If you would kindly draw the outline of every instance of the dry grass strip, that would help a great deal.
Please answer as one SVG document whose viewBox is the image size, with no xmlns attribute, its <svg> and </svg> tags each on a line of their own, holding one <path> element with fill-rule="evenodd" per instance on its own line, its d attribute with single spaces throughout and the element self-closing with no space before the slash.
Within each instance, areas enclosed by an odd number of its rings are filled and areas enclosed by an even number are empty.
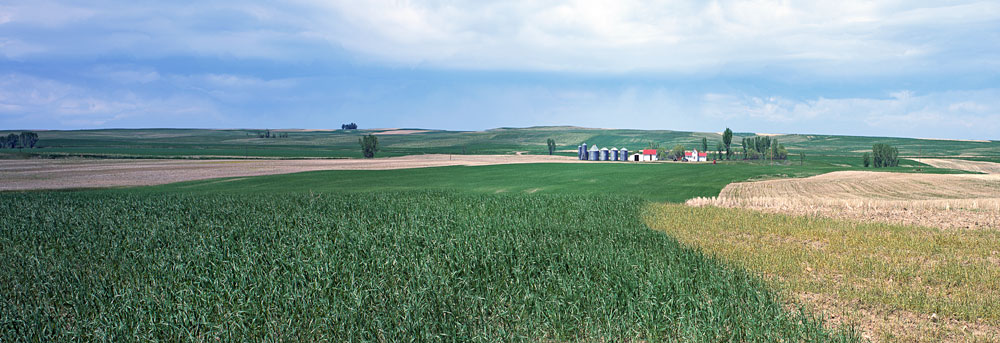
<svg viewBox="0 0 1000 343">
<path fill-rule="evenodd" d="M 804 304 L 823 315 L 831 325 L 849 324 L 874 341 L 901 342 L 1000 342 L 1000 292 L 1000 230 L 950 230 L 925 227 L 901 226 L 876 222 L 856 222 L 806 216 L 790 216 L 750 210 L 709 207 L 695 207 L 671 204 L 651 204 L 645 216 L 648 225 L 719 258 L 762 275 L 790 294 L 788 300 Z"/>
</svg>

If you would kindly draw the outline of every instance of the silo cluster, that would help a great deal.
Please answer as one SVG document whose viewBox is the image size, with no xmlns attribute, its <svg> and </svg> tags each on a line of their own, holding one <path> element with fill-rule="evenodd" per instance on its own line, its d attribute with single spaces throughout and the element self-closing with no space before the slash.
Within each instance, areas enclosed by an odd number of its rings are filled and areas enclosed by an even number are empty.
<svg viewBox="0 0 1000 343">
<path fill-rule="evenodd" d="M 607 147 L 599 148 L 595 145 L 589 147 L 587 143 L 583 143 L 578 146 L 578 160 L 605 161 L 628 161 L 629 156 L 627 147 L 619 149 L 614 147 L 608 148 Z"/>
</svg>

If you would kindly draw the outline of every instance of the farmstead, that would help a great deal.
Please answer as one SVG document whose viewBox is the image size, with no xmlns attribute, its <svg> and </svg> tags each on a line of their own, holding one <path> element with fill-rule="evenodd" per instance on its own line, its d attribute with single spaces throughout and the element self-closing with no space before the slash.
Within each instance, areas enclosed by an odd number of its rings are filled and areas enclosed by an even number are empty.
<svg viewBox="0 0 1000 343">
<path fill-rule="evenodd" d="M 698 162 L 703 162 L 707 161 L 707 152 L 700 152 L 697 150 L 693 150 L 691 151 L 685 151 L 685 161 Z"/>
</svg>

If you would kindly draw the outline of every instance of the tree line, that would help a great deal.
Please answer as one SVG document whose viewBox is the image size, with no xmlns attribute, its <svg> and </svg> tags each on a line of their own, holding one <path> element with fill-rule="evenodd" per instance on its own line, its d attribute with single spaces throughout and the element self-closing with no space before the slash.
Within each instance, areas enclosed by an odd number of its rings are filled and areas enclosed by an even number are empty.
<svg viewBox="0 0 1000 343">
<path fill-rule="evenodd" d="M 19 148 L 34 148 L 37 144 L 38 140 L 38 135 L 34 132 L 26 131 L 19 134 L 11 133 L 5 136 L 0 135 L 0 148 L 8 148 L 12 149 Z"/>
<path fill-rule="evenodd" d="M 873 144 L 872 152 L 870 154 L 867 152 L 863 154 L 862 160 L 864 167 L 874 166 L 875 168 L 892 167 L 897 167 L 899 163 L 898 153 L 899 155 L 898 148 L 883 143 Z"/>
<path fill-rule="evenodd" d="M 352 122 L 353 123 L 346 124 L 342 124 L 342 129 L 345 130 L 354 130 L 358 129 L 358 125 L 357 124 Z"/>
<path fill-rule="evenodd" d="M 753 137 L 746 137 L 742 138 L 743 159 L 748 160 L 764 159 L 779 160 L 783 160 L 787 159 L 788 155 L 787 149 L 774 138 L 767 136 L 755 136 Z"/>
<path fill-rule="evenodd" d="M 287 132 L 283 133 L 272 133 L 271 130 L 267 129 L 264 131 L 258 131 L 257 136 L 258 134 L 258 138 L 286 138 L 289 136 Z"/>
<path fill-rule="evenodd" d="M 738 152 L 739 148 L 733 143 L 733 132 L 729 127 L 722 133 L 722 139 L 716 143 L 714 147 L 710 146 L 707 138 L 703 137 L 701 141 L 699 152 L 709 153 L 712 158 L 718 160 L 730 160 L 734 159 L 753 160 L 761 159 L 784 160 L 788 158 L 788 150 L 774 138 L 763 136 L 745 137 L 741 138 L 742 158 Z M 680 143 L 667 150 L 659 150 L 659 144 L 650 142 L 649 149 L 657 149 L 660 160 L 680 160 L 684 158 L 686 147 Z"/>
</svg>

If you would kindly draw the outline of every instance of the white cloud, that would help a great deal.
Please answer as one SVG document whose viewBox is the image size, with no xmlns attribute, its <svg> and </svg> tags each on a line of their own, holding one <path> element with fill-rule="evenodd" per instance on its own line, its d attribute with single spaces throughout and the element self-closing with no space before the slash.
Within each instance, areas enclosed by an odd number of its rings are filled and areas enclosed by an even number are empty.
<svg viewBox="0 0 1000 343">
<path fill-rule="evenodd" d="M 463 2 L 445 5 L 435 2 L 374 0 L 370 1 L 315 1 L 315 5 L 337 14 L 342 20 L 322 24 L 319 30 L 331 41 L 379 59 L 401 63 L 424 63 L 438 66 L 478 69 L 540 69 L 602 71 L 711 69 L 721 64 L 763 61 L 770 63 L 812 62 L 860 64 L 920 57 L 930 52 L 944 50 L 946 42 L 910 42 L 895 36 L 899 31 L 922 26 L 961 31 L 966 24 L 981 22 L 994 23 L 1000 18 L 1000 4 L 986 2 L 921 8 L 907 3 L 850 1 L 793 4 L 785 1 L 642 1 L 638 0 L 537 2 L 533 1 L 493 2 Z"/>
<path fill-rule="evenodd" d="M 800 133 L 804 132 L 838 134 L 911 136 L 916 135 L 934 138 L 974 138 L 997 139 L 996 132 L 1000 132 L 1000 89 L 985 89 L 973 91 L 948 91 L 918 95 L 906 90 L 891 93 L 885 98 L 821 98 L 801 100 L 794 100 L 781 97 L 761 97 L 711 94 L 705 95 L 701 113 L 708 117 L 723 121 L 738 121 L 744 116 L 749 117 L 747 123 L 753 125 L 754 120 L 761 120 L 758 130 L 765 130 L 769 125 L 787 128 L 789 133 Z"/>
<path fill-rule="evenodd" d="M 61 27 L 71 23 L 78 22 L 94 17 L 99 11 L 82 6 L 73 5 L 60 3 L 56 1 L 36 0 L 16 5 L 0 5 L 0 25 L 7 24 L 23 24 L 31 26 L 38 26 L 52 28 Z"/>
<path fill-rule="evenodd" d="M 966 56 L 933 59 L 939 54 L 951 53 L 968 36 L 982 36 L 983 30 L 996 29 L 1000 14 L 1000 3 L 967 1 L 925 5 L 909 1 L 876 2 L 855 0 L 833 2 L 741 1 L 654 1 L 632 0 L 608 1 L 578 0 L 543 2 L 526 0 L 489 1 L 299 0 L 277 4 L 211 1 L 196 4 L 164 3 L 110 3 L 86 6 L 42 2 L 37 5 L 0 7 L 0 14 L 14 24 L 48 25 L 73 40 L 32 39 L 40 48 L 35 53 L 56 52 L 73 55 L 100 55 L 111 51 L 153 57 L 183 54 L 279 59 L 324 59 L 323 55 L 344 47 L 362 60 L 394 64 L 466 69 L 551 70 L 595 72 L 650 71 L 685 72 L 712 71 L 727 65 L 745 65 L 749 68 L 778 65 L 822 74 L 904 72 L 908 68 L 927 68 L 924 59 L 958 68 L 982 68 L 997 55 L 996 47 L 985 45 L 978 51 L 966 51 Z"/>
<path fill-rule="evenodd" d="M 139 66 L 117 65 L 100 65 L 94 67 L 89 74 L 91 76 L 106 79 L 122 84 L 145 84 L 157 81 L 161 79 L 160 73 L 156 70 L 152 68 Z"/>
<path fill-rule="evenodd" d="M 20 74 L 0 75 L 0 124 L 10 127 L 41 128 L 57 127 L 69 128 L 113 127 L 127 123 L 138 123 L 143 126 L 189 127 L 218 120 L 221 116 L 215 105 L 200 98 L 182 94 L 176 94 L 161 96 L 145 96 L 126 90 L 95 90 L 62 82 Z"/>
<path fill-rule="evenodd" d="M 27 55 L 37 54 L 46 51 L 43 47 L 39 45 L 25 42 L 20 40 L 0 37 L 0 55 L 2 55 L 9 59 L 17 60 L 22 58 Z"/>
</svg>

